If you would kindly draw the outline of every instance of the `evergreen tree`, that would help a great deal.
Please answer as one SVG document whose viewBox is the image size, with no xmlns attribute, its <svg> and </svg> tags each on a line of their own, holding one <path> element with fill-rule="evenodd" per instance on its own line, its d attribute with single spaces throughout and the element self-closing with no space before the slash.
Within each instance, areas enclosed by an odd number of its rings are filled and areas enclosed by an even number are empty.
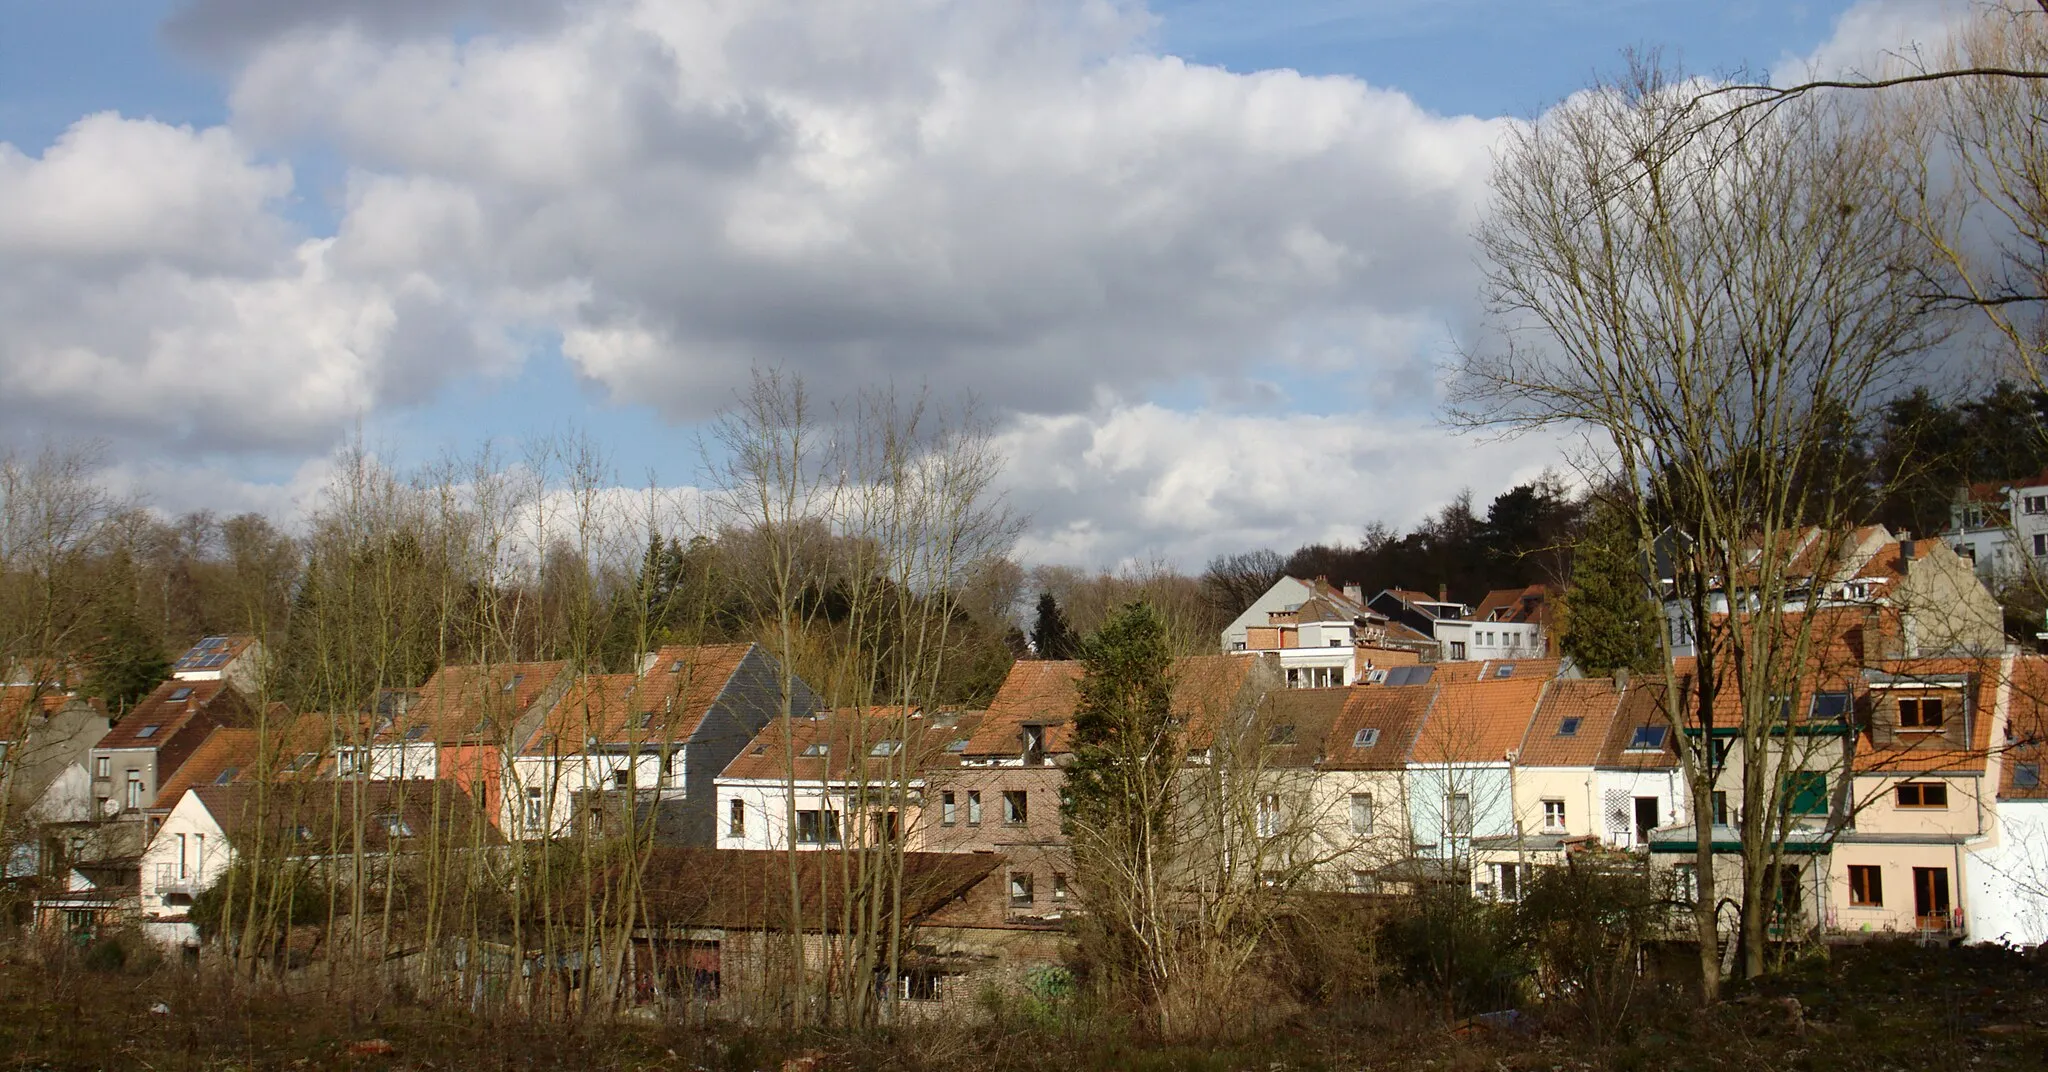
<svg viewBox="0 0 2048 1072">
<path fill-rule="evenodd" d="M 144 624 L 133 599 L 132 568 L 124 552 L 116 556 L 100 605 L 93 643 L 86 655 L 85 694 L 102 699 L 109 712 L 119 716 L 169 676 L 172 661 L 166 656 L 162 640 Z"/>
<path fill-rule="evenodd" d="M 1037 657 L 1046 660 L 1062 660 L 1075 658 L 1080 652 L 1080 645 L 1051 591 L 1043 591 L 1039 597 L 1036 621 L 1031 635 L 1032 645 Z"/>
<path fill-rule="evenodd" d="M 1159 983 L 1139 949 L 1159 944 L 1138 931 L 1161 917 L 1164 877 L 1158 871 L 1168 856 L 1176 772 L 1180 761 L 1178 729 L 1171 715 L 1171 657 L 1165 622 L 1151 606 L 1135 602 L 1118 609 L 1085 645 L 1074 727 L 1074 762 L 1067 772 L 1064 812 L 1080 879 L 1093 909 L 1084 941 L 1101 943 L 1090 958 L 1109 972 L 1134 969 L 1141 991 Z"/>
<path fill-rule="evenodd" d="M 1645 671 L 1659 663 L 1659 614 L 1649 595 L 1641 554 L 1632 544 L 1629 520 L 1620 507 L 1605 502 L 1596 504 L 1574 553 L 1571 582 L 1563 597 L 1564 623 L 1559 649 L 1589 674 L 1606 674 L 1620 669 Z"/>
</svg>

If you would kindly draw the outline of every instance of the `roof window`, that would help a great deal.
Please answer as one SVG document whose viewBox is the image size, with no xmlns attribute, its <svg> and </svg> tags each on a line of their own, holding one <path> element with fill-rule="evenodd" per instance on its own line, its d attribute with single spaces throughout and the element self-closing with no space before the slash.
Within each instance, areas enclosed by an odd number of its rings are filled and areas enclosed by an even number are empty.
<svg viewBox="0 0 2048 1072">
<path fill-rule="evenodd" d="M 1576 735 L 1582 723 L 1582 717 L 1566 717 L 1561 720 L 1556 735 L 1563 737 L 1572 737 Z"/>
<path fill-rule="evenodd" d="M 685 660 L 677 659 L 672 662 L 669 668 L 670 674 L 678 674 L 682 673 L 685 667 Z"/>
<path fill-rule="evenodd" d="M 1295 738 L 1295 726 L 1290 724 L 1272 726 L 1268 731 L 1267 741 L 1268 745 L 1293 745 Z"/>
<path fill-rule="evenodd" d="M 1851 705 L 1851 694 L 1845 691 L 1825 691 L 1814 694 L 1810 706 L 1810 716 L 1816 719 L 1825 719 L 1840 720 L 1849 713 Z"/>
<path fill-rule="evenodd" d="M 1372 747 L 1378 743 L 1380 736 L 1380 729 L 1371 727 L 1358 729 L 1354 736 L 1353 743 L 1353 748 L 1367 748 Z"/>
<path fill-rule="evenodd" d="M 871 748 L 870 755 L 877 757 L 887 757 L 897 755 L 901 748 L 901 741 L 896 739 L 887 739 L 878 742 Z"/>
<path fill-rule="evenodd" d="M 1631 751 L 1656 751 L 1663 748 L 1667 733 L 1667 727 L 1659 725 L 1638 726 L 1634 731 L 1626 750 Z"/>
<path fill-rule="evenodd" d="M 238 768 L 231 766 L 221 771 L 212 784 L 218 786 L 224 786 L 230 784 L 238 774 Z"/>
<path fill-rule="evenodd" d="M 2040 784 L 2040 767 L 2038 763 L 2027 762 L 2016 764 L 2014 768 L 2013 783 L 2016 788 L 2037 788 Z"/>
<path fill-rule="evenodd" d="M 642 730 L 648 729 L 651 725 L 655 716 L 655 712 L 651 711 L 645 711 L 640 714 L 637 719 L 636 728 Z"/>
<path fill-rule="evenodd" d="M 821 757 L 829 755 L 830 747 L 828 742 L 812 742 L 803 749 L 800 755 L 806 757 Z"/>
<path fill-rule="evenodd" d="M 172 690 L 167 699 L 171 702 L 183 701 L 192 695 L 194 690 L 188 686 L 181 686 Z"/>
<path fill-rule="evenodd" d="M 141 727 L 137 730 L 135 736 L 139 739 L 144 739 L 152 737 L 157 733 L 160 727 L 156 724 L 149 724 Z"/>
<path fill-rule="evenodd" d="M 417 741 L 424 737 L 428 729 L 426 725 L 422 724 L 411 727 L 405 734 L 405 740 L 409 742 Z"/>
<path fill-rule="evenodd" d="M 523 682 L 524 674 L 515 674 L 502 685 L 501 691 L 505 693 L 513 693 Z"/>
<path fill-rule="evenodd" d="M 1503 679 L 1511 677 L 1515 669 L 1515 664 L 1507 663 L 1499 666 L 1495 671 L 1493 675 L 1495 679 Z"/>
<path fill-rule="evenodd" d="M 945 747 L 945 752 L 956 754 L 964 753 L 969 742 L 965 737 L 951 742 Z"/>
</svg>

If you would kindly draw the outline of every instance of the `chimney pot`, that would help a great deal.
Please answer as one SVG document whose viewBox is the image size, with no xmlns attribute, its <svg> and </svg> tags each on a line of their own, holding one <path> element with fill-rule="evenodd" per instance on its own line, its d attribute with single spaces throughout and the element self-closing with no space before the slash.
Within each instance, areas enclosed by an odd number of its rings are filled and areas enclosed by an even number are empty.
<svg viewBox="0 0 2048 1072">
<path fill-rule="evenodd" d="M 1911 539 L 1910 532 L 1901 536 L 1899 547 L 1902 571 L 1908 568 L 1915 555 L 1914 541 Z"/>
</svg>

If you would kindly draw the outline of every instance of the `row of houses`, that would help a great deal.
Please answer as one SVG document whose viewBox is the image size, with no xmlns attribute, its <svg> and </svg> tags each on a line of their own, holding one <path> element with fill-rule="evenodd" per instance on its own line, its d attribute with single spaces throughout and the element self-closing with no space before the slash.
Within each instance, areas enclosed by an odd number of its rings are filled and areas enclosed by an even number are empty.
<svg viewBox="0 0 2048 1072">
<path fill-rule="evenodd" d="M 44 875 L 37 916 L 56 927 L 134 918 L 170 943 L 190 943 L 192 901 L 221 877 L 255 824 L 268 823 L 301 854 L 339 853 L 334 831 L 364 832 L 370 851 L 399 854 L 431 843 L 484 849 L 629 829 L 649 835 L 667 862 L 649 873 L 669 903 L 718 904 L 736 933 L 740 899 L 687 897 L 692 884 L 756 890 L 796 854 L 889 845 L 935 883 L 917 900 L 922 921 L 950 935 L 941 952 L 959 962 L 1053 956 L 1066 917 L 1082 907 L 1061 809 L 1083 669 L 1079 662 L 1019 661 L 986 710 L 834 709 L 757 645 L 664 647 L 624 674 L 580 673 L 562 662 L 445 666 L 419 689 L 384 693 L 363 713 L 299 715 L 254 703 L 237 679 L 261 654 L 247 638 L 209 638 L 119 722 L 54 688 L 24 690 L 10 738 L 9 790 L 35 832 L 9 853 L 9 876 Z M 1535 872 L 1583 851 L 1629 854 L 1684 886 L 1702 824 L 1729 869 L 1741 845 L 1741 770 L 1725 770 L 1699 816 L 1677 760 L 1670 700 L 1697 688 L 1691 659 L 1658 677 L 1589 677 L 1546 652 L 1539 623 L 1502 657 L 1456 659 L 1393 628 L 1393 619 L 1323 581 L 1284 580 L 1224 652 L 1175 662 L 1172 707 L 1192 736 L 1191 770 L 1228 748 L 1256 799 L 1245 815 L 1276 873 L 1311 889 L 1388 894 L 1448 883 L 1488 899 L 1515 900 Z M 1800 930 L 1840 935 L 1892 932 L 2026 943 L 2048 939 L 2048 795 L 2040 787 L 2048 661 L 1944 624 L 1940 647 L 1933 624 L 1977 621 L 1980 584 L 1945 605 L 1900 591 L 1946 592 L 1969 566 L 1938 542 L 1897 542 L 1841 540 L 1861 557 L 1848 579 L 1893 578 L 1852 592 L 1817 585 L 1799 612 L 1828 620 L 1826 653 L 1785 695 L 1786 852 L 1767 886 Z M 1438 620 L 1495 638 L 1541 614 L 1541 592 L 1523 591 L 1487 613 Z M 1739 721 L 1732 690 L 1725 716 L 1677 730 L 1711 740 Z M 692 942 L 739 940 L 695 918 Z"/>
</svg>

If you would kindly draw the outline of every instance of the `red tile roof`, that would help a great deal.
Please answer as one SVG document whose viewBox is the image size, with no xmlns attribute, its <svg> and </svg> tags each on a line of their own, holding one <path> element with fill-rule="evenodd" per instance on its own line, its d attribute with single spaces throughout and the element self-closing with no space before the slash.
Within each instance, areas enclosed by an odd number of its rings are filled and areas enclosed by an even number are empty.
<svg viewBox="0 0 2048 1072">
<path fill-rule="evenodd" d="M 1437 691 L 1432 683 L 1403 686 L 1365 686 L 1336 690 L 1347 694 L 1344 708 L 1334 721 L 1325 740 L 1322 767 L 1330 770 L 1399 770 L 1405 767 L 1417 736 Z"/>
<path fill-rule="evenodd" d="M 377 737 L 382 743 L 425 742 L 451 744 L 482 739 L 502 739 L 566 670 L 566 662 L 545 662 L 451 665 L 442 667 L 419 689 L 419 699 Z"/>
<path fill-rule="evenodd" d="M 1611 678 L 1597 678 L 1554 680 L 1527 727 L 1519 749 L 1518 762 L 1524 766 L 1563 767 L 1592 767 L 1599 763 L 1622 707 L 1623 692 Z"/>
<path fill-rule="evenodd" d="M 957 765 L 957 756 L 946 751 L 948 745 L 972 734 L 975 720 L 935 722 L 924 718 L 882 714 L 865 717 L 837 713 L 822 719 L 777 720 L 762 729 L 726 768 L 720 778 L 782 781 L 792 777 L 799 782 L 846 781 L 897 781 L 915 777 L 928 767 Z M 884 752 L 885 743 L 895 747 Z"/>
<path fill-rule="evenodd" d="M 644 674 L 586 675 L 574 682 L 553 706 L 524 750 L 529 754 L 574 754 L 594 740 L 601 745 L 657 742 L 684 743 L 692 737 L 753 648 L 748 643 L 704 646 L 669 646 L 655 653 Z"/>
<path fill-rule="evenodd" d="M 217 728 L 213 730 L 187 760 L 158 788 L 155 810 L 169 810 L 188 789 L 203 786 L 233 784 L 246 772 L 253 774 L 258 759 L 260 740 L 258 732 L 252 729 Z"/>
<path fill-rule="evenodd" d="M 183 681 L 174 679 L 162 683 L 128 712 L 94 747 L 101 749 L 159 748 L 196 719 L 206 717 L 221 725 L 246 721 L 247 707 L 233 687 L 223 680 Z"/>
</svg>

